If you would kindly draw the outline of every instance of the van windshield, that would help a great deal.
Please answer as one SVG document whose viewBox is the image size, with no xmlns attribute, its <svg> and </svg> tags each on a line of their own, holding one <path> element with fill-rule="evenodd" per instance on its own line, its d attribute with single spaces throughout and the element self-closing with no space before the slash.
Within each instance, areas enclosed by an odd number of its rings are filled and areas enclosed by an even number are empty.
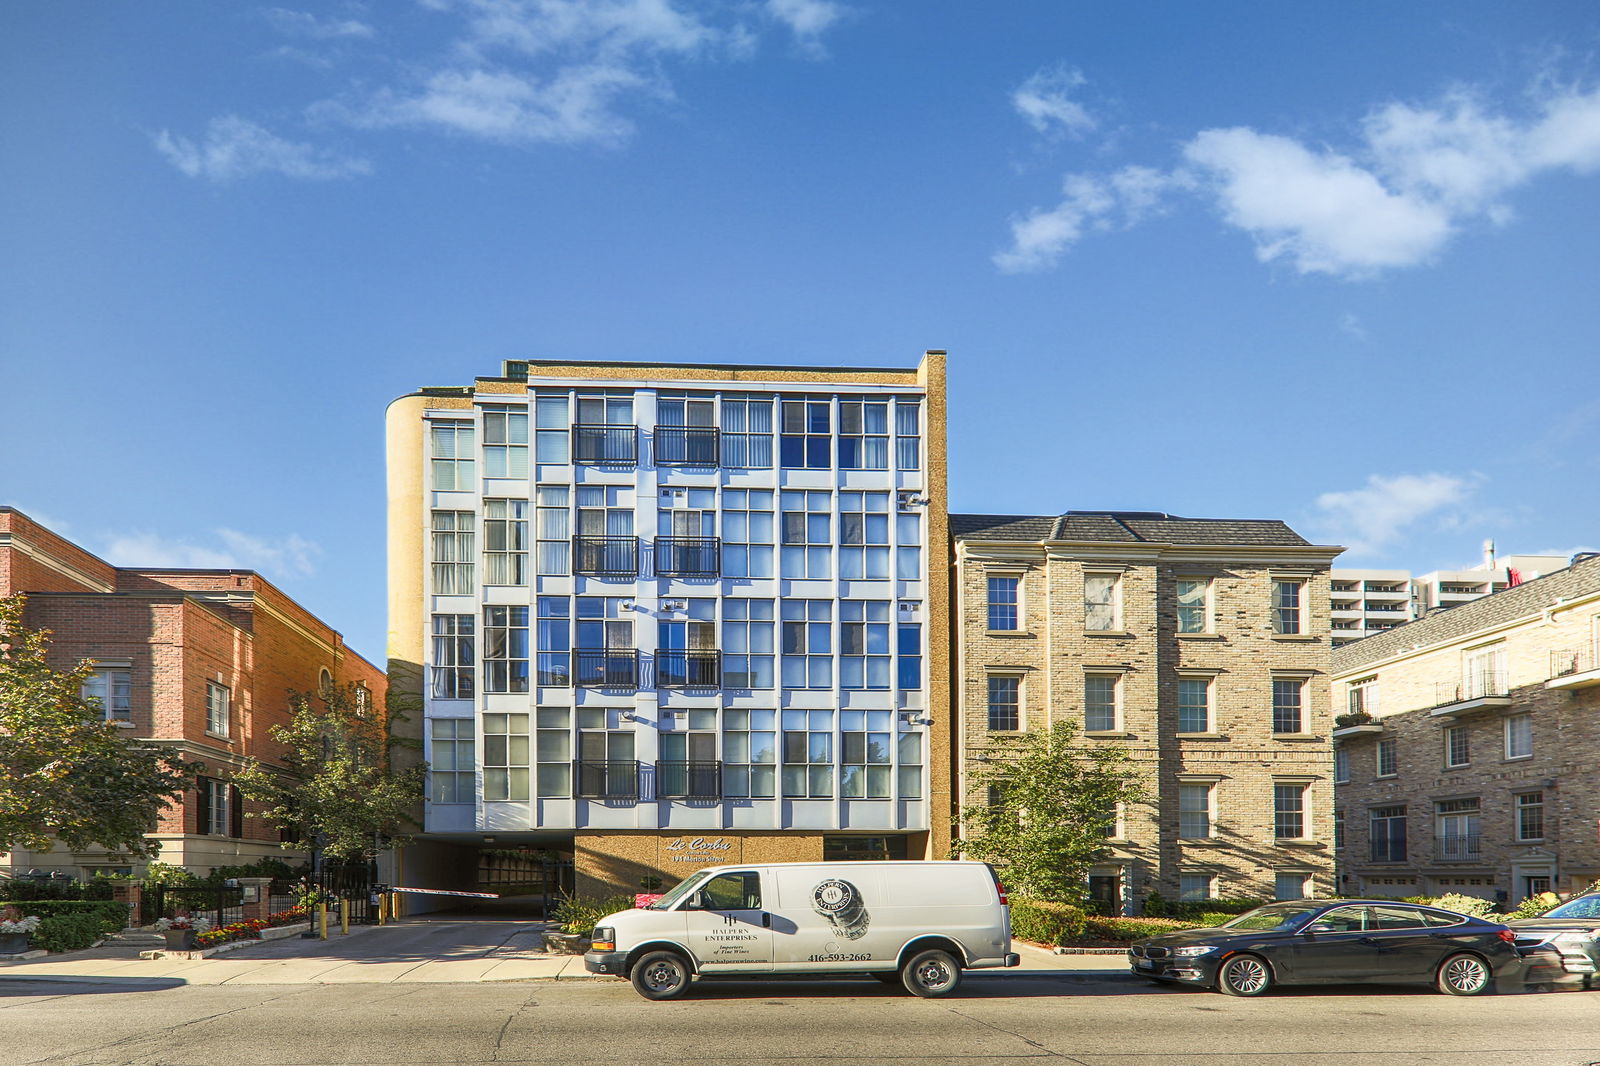
<svg viewBox="0 0 1600 1066">
<path fill-rule="evenodd" d="M 682 882 L 667 892 L 659 899 L 649 904 L 645 909 L 654 910 L 667 910 L 673 907 L 677 902 L 696 889 L 705 882 L 708 876 L 707 872 L 700 872 Z"/>
</svg>

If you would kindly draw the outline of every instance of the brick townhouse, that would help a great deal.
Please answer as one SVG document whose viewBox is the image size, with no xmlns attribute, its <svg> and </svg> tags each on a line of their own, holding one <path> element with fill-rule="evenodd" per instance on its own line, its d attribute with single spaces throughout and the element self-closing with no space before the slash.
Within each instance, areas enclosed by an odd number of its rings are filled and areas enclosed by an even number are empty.
<svg viewBox="0 0 1600 1066">
<path fill-rule="evenodd" d="M 304 858 L 280 849 L 280 827 L 247 815 L 253 808 L 227 780 L 249 755 L 270 762 L 282 754 L 268 729 L 288 720 L 289 693 L 351 683 L 364 687 L 374 707 L 383 707 L 387 687 L 384 672 L 346 647 L 340 635 L 255 572 L 243 570 L 125 568 L 112 566 L 10 507 L 0 506 L 0 596 L 27 593 L 26 624 L 52 631 L 51 659 L 62 669 L 90 659 L 95 671 L 87 691 L 101 699 L 106 717 L 136 737 L 169 746 L 205 765 L 196 787 L 165 811 L 153 836 L 162 845 L 159 860 L 203 873 L 215 866 L 245 864 L 267 857 Z M 0 878 L 36 871 L 82 877 L 98 872 L 141 872 L 140 861 L 101 849 L 79 852 L 60 850 L 0 854 Z"/>
<path fill-rule="evenodd" d="M 1329 566 L 1341 549 L 1310 544 L 1279 521 L 1185 519 L 1158 513 L 1071 511 L 1059 516 L 951 515 L 956 565 L 958 794 L 970 805 L 985 799 L 972 774 L 991 757 L 992 740 L 1066 720 L 1078 725 L 1081 745 L 1116 743 L 1129 749 L 1152 800 L 1120 812 L 1108 838 L 1109 856 L 1090 873 L 1089 893 L 1110 913 L 1137 913 L 1149 893 L 1189 900 L 1222 897 L 1293 898 L 1330 893 L 1334 886 L 1329 691 Z"/>
<path fill-rule="evenodd" d="M 1345 892 L 1390 896 L 1456 892 L 1514 902 L 1543 890 L 1573 891 L 1600 877 L 1600 606 L 1600 557 L 1579 555 L 1568 568 L 1340 647 L 1333 654 L 1334 695 L 1341 713 L 1335 731 L 1341 887 Z"/>
</svg>

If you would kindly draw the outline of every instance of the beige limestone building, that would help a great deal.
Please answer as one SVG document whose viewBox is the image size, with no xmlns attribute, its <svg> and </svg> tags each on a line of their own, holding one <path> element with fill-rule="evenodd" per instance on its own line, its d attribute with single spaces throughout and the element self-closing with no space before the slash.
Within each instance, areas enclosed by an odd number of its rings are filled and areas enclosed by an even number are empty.
<svg viewBox="0 0 1600 1066">
<path fill-rule="evenodd" d="M 1080 728 L 1082 745 L 1119 743 L 1130 750 L 1152 800 L 1120 812 L 1105 862 L 1091 873 L 1089 892 L 1113 913 L 1138 913 L 1150 893 L 1185 899 L 1228 897 L 1297 898 L 1333 890 L 1333 802 L 1329 699 L 1329 566 L 1341 548 L 1311 545 L 1280 521 L 1185 519 L 1152 512 L 1074 512 L 1056 516 L 951 515 L 956 564 L 958 793 L 968 804 L 982 801 L 972 775 L 995 738 L 1069 719 Z"/>
<path fill-rule="evenodd" d="M 1341 836 L 1340 883 L 1347 893 L 1393 896 L 1454 892 L 1514 902 L 1544 890 L 1572 891 L 1600 877 L 1600 658 L 1600 557 L 1579 557 L 1567 568 L 1339 648 L 1333 654 L 1337 800 Z"/>
<path fill-rule="evenodd" d="M 480 852 L 533 848 L 572 856 L 579 893 L 636 891 L 658 879 L 667 886 L 707 863 L 946 855 L 950 831 L 949 542 L 945 504 L 944 352 L 926 352 L 918 366 L 904 369 L 517 361 L 468 385 L 421 389 L 388 409 L 390 656 L 394 676 L 424 707 L 416 721 L 431 772 L 423 835 L 403 857 L 408 886 L 471 890 Z"/>
</svg>

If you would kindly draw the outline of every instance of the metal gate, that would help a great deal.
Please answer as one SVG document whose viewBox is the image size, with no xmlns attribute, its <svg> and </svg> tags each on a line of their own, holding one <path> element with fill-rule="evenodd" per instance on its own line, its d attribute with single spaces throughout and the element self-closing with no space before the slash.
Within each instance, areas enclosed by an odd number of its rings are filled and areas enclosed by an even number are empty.
<svg viewBox="0 0 1600 1066">
<path fill-rule="evenodd" d="M 371 862 L 346 864 L 326 863 L 310 879 L 310 885 L 338 902 L 338 906 L 344 909 L 352 924 L 375 924 L 376 910 L 371 899 L 375 884 L 375 867 Z"/>
<path fill-rule="evenodd" d="M 141 899 L 141 924 L 150 924 L 161 918 L 171 918 L 181 914 L 208 918 L 218 927 L 243 920 L 243 888 L 205 884 L 197 885 L 181 884 L 177 885 L 156 885 L 146 890 Z"/>
</svg>

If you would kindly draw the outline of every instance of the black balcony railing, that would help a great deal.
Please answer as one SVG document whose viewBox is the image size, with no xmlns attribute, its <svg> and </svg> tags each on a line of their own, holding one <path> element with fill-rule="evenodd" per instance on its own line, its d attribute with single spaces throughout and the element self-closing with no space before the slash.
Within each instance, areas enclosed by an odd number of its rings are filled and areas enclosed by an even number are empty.
<svg viewBox="0 0 1600 1066">
<path fill-rule="evenodd" d="M 572 458 L 575 463 L 611 465 L 634 465 L 637 461 L 637 428 L 633 426 L 601 425 L 574 425 L 571 430 Z"/>
<path fill-rule="evenodd" d="M 701 537 L 656 537 L 655 542 L 655 571 L 663 576 L 717 576 L 720 571 L 720 539 Z"/>
<path fill-rule="evenodd" d="M 1434 707 L 1443 707 L 1456 703 L 1492 697 L 1504 697 L 1510 695 L 1506 677 L 1497 671 L 1473 672 L 1460 684 L 1445 683 L 1437 684 L 1435 688 Z"/>
<path fill-rule="evenodd" d="M 721 664 L 721 652 L 716 650 L 661 650 L 656 653 L 656 683 L 659 688 L 716 688 L 720 686 Z"/>
<path fill-rule="evenodd" d="M 577 792 L 577 796 L 581 798 L 627 801 L 637 801 L 639 797 L 640 762 L 632 760 L 589 761 L 580 760 L 574 764 Z"/>
<path fill-rule="evenodd" d="M 636 576 L 638 572 L 638 538 L 629 536 L 578 536 L 573 538 L 574 572 L 581 575 L 600 576 Z"/>
<path fill-rule="evenodd" d="M 1550 677 L 1554 678 L 1589 672 L 1598 668 L 1594 647 L 1581 647 L 1573 649 L 1554 650 L 1550 652 Z"/>
<path fill-rule="evenodd" d="M 656 797 L 666 799 L 716 800 L 721 798 L 721 771 L 722 765 L 720 761 L 658 761 L 656 765 Z"/>
<path fill-rule="evenodd" d="M 639 679 L 639 652 L 632 649 L 611 649 L 593 650 L 579 649 L 576 653 L 576 685 L 623 690 L 637 690 Z"/>
<path fill-rule="evenodd" d="M 661 466 L 717 467 L 719 459 L 719 430 L 711 428 L 668 427 L 658 426 L 655 432 L 655 463 Z"/>
<path fill-rule="evenodd" d="M 1481 853 L 1481 836 L 1476 833 L 1464 833 L 1460 834 L 1443 834 L 1437 838 L 1437 860 L 1465 860 L 1478 858 Z"/>
</svg>

